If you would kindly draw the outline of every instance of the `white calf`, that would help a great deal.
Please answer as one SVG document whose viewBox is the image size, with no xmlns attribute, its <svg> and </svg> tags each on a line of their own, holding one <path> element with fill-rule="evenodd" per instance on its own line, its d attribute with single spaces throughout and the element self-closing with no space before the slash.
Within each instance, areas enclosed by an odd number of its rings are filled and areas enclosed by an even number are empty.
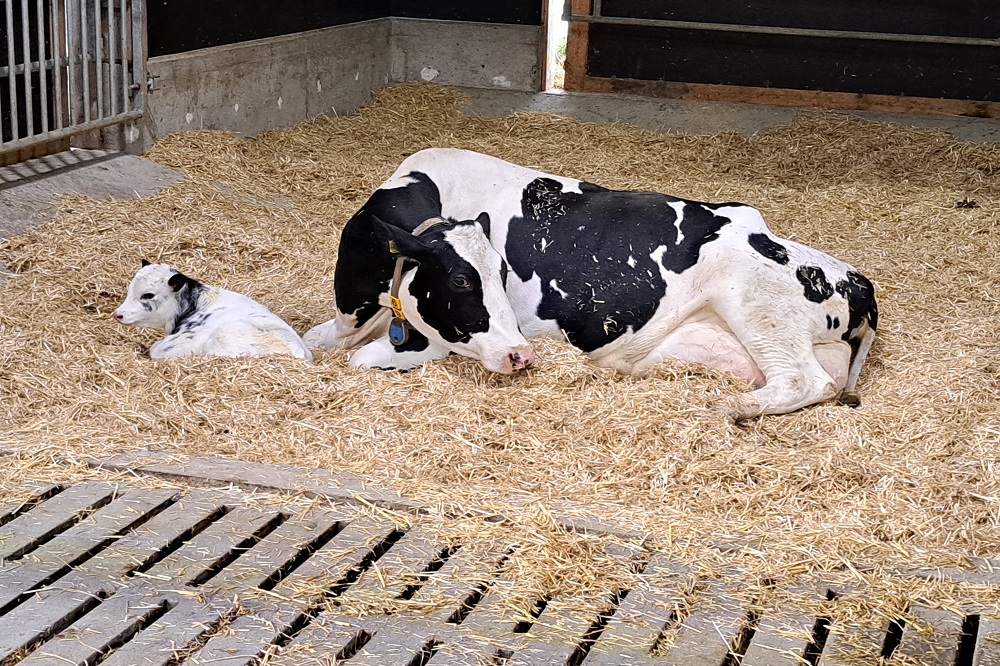
<svg viewBox="0 0 1000 666">
<path fill-rule="evenodd" d="M 234 357 L 288 354 L 300 359 L 311 360 L 312 356 L 297 333 L 285 322 L 263 305 L 239 293 L 206 285 L 179 272 L 166 264 L 152 264 L 145 261 L 130 284 L 125 302 L 115 310 L 113 317 L 124 325 L 164 329 L 166 337 L 151 346 L 150 357 L 155 359 L 202 355 Z"/>
</svg>

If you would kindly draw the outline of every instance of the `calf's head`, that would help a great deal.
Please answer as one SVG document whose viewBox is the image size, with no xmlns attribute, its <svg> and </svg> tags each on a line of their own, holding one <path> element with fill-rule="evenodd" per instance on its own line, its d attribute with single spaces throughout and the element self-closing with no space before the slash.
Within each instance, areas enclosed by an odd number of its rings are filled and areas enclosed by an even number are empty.
<svg viewBox="0 0 1000 666">
<path fill-rule="evenodd" d="M 401 281 L 399 296 L 405 316 L 411 325 L 430 340 L 443 346 L 455 353 L 477 359 L 489 370 L 507 374 L 526 368 L 534 362 L 534 351 L 520 332 L 515 316 L 505 292 L 507 265 L 489 242 L 489 217 L 484 213 L 474 221 L 442 222 L 415 236 L 397 227 L 376 220 L 376 234 L 392 244 L 398 254 L 417 264 L 405 273 Z"/>
<path fill-rule="evenodd" d="M 164 328 L 169 334 L 178 318 L 195 305 L 200 283 L 184 275 L 166 264 L 154 264 L 143 260 L 142 267 L 136 274 L 128 287 L 126 300 L 113 312 L 114 319 L 123 325 L 156 328 Z"/>
</svg>

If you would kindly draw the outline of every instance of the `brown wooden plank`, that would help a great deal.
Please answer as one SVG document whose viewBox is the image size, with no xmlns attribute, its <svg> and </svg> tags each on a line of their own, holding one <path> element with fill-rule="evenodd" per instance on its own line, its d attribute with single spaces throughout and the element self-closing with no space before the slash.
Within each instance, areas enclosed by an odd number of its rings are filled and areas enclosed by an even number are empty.
<svg viewBox="0 0 1000 666">
<path fill-rule="evenodd" d="M 15 516 L 19 514 L 27 507 L 29 507 L 55 494 L 60 490 L 60 486 L 53 484 L 32 484 L 27 485 L 24 489 L 25 495 L 17 499 L 11 499 L 0 502 L 0 525 L 7 523 Z"/>
<path fill-rule="evenodd" d="M 835 619 L 828 627 L 829 632 L 826 644 L 818 663 L 821 666 L 853 666 L 860 663 L 878 663 L 887 631 L 887 622 L 876 625 L 860 626 L 854 623 L 839 622 Z"/>
<path fill-rule="evenodd" d="M 388 622 L 381 623 L 374 632 L 374 635 L 358 654 L 348 661 L 353 666 L 383 666 L 394 665 L 405 666 L 413 661 L 437 635 L 446 630 L 443 626 L 432 627 L 428 625 L 416 630 L 411 626 Z"/>
<path fill-rule="evenodd" d="M 235 608 L 232 604 L 206 605 L 192 596 L 181 596 L 173 608 L 151 625 L 136 635 L 133 639 L 110 655 L 106 660 L 101 662 L 101 666 L 166 666 L 174 663 L 174 657 L 176 653 L 185 651 L 212 629 L 224 615 Z"/>
<path fill-rule="evenodd" d="M 434 538 L 428 530 L 418 526 L 409 531 L 395 543 L 389 551 L 376 561 L 334 602 L 338 605 L 365 606 L 387 608 L 393 606 L 392 600 L 404 592 L 409 585 L 418 584 L 421 575 L 445 548 L 444 544 Z"/>
<path fill-rule="evenodd" d="M 576 651 L 601 614 L 609 611 L 612 605 L 610 593 L 599 599 L 577 597 L 555 598 L 547 604 L 541 615 L 537 618 L 525 636 L 525 640 L 513 646 L 514 654 L 511 660 L 511 665 L 563 666 Z"/>
<path fill-rule="evenodd" d="M 231 557 L 235 549 L 260 530 L 280 518 L 281 513 L 277 511 L 261 511 L 247 507 L 236 507 L 187 542 L 183 546 L 148 570 L 137 576 L 148 581 L 155 585 L 157 581 L 174 585 L 189 585 L 211 569 Z"/>
<path fill-rule="evenodd" d="M 0 569 L 0 609 L 5 608 L 26 592 L 65 572 L 95 550 L 111 542 L 115 535 L 119 534 L 171 499 L 176 493 L 170 490 L 131 489 L 126 492 L 79 523 L 52 539 L 17 562 L 8 563 Z"/>
<path fill-rule="evenodd" d="M 889 663 L 910 663 L 907 659 L 914 659 L 927 666 L 952 666 L 956 661 L 962 633 L 963 616 L 948 611 L 919 606 L 913 606 L 908 613 L 915 622 L 909 622 L 905 625 L 901 643 L 893 654 Z"/>
<path fill-rule="evenodd" d="M 578 91 L 583 90 L 584 81 L 586 77 L 588 53 L 589 23 L 575 21 L 570 23 L 567 38 L 566 58 L 564 63 L 565 71 L 565 77 L 564 86 L 567 91 Z M 576 15 L 587 15 L 591 13 L 591 0 L 571 0 L 571 12 Z"/>
<path fill-rule="evenodd" d="M 293 562 L 306 549 L 320 546 L 317 542 L 323 540 L 344 523 L 343 514 L 318 509 L 307 516 L 295 517 L 284 523 L 247 551 L 205 584 L 207 590 L 224 593 L 245 591 L 262 585 L 271 577 Z"/>
<path fill-rule="evenodd" d="M 19 664 L 23 666 L 87 666 L 119 644 L 132 637 L 148 619 L 166 609 L 168 601 L 162 594 L 146 591 L 120 593 L 107 600 L 55 637 L 44 644 Z"/>
<path fill-rule="evenodd" d="M 742 666 L 800 666 L 805 660 L 805 650 L 812 640 L 812 631 L 816 622 L 816 617 L 805 610 L 800 609 L 792 600 L 770 608 L 763 614 L 741 662 Z M 783 596 L 780 592 L 778 598 L 794 599 L 803 595 L 821 601 L 826 598 L 826 587 L 819 585 L 801 585 L 786 590 Z"/>
<path fill-rule="evenodd" d="M 72 623 L 87 610 L 99 604 L 101 599 L 92 592 L 73 590 L 52 589 L 39 592 L 22 604 L 3 616 L 3 629 L 0 633 L 0 663 L 17 653 L 26 650 L 35 643 L 61 631 Z"/>
<path fill-rule="evenodd" d="M 387 520 L 364 517 L 352 521 L 327 544 L 318 550 L 299 567 L 278 583 L 274 590 L 278 595 L 297 599 L 301 604 L 312 605 L 324 597 L 326 593 L 343 580 L 352 569 L 358 568 L 365 559 L 371 556 L 372 550 L 388 538 L 396 528 L 394 524 Z"/>
<path fill-rule="evenodd" d="M 715 84 L 699 84 L 678 82 L 585 76 L 573 90 L 617 94 L 635 94 L 661 98 L 763 104 L 782 106 L 813 107 L 828 109 L 859 110 L 896 113 L 935 114 L 987 118 L 1000 118 L 1000 102 L 981 101 L 825 91 L 818 91 Z M 567 87 L 569 78 L 567 69 Z"/>
<path fill-rule="evenodd" d="M 448 648 L 432 658 L 431 663 L 452 663 L 442 661 L 446 653 L 453 658 L 455 664 L 470 665 L 477 664 L 489 655 L 493 655 L 499 650 L 511 652 L 524 642 L 524 635 L 513 632 L 520 622 L 529 618 L 532 608 L 526 607 L 514 610 L 504 601 L 513 597 L 513 591 L 517 586 L 516 581 L 501 579 L 492 581 L 484 599 L 469 613 L 464 622 L 455 629 L 461 637 L 455 649 Z"/>
<path fill-rule="evenodd" d="M 282 634 L 290 630 L 295 622 L 302 618 L 303 612 L 298 608 L 289 604 L 274 604 L 257 600 L 252 600 L 244 603 L 244 609 L 248 613 L 235 619 L 224 632 L 211 637 L 201 649 L 190 658 L 193 664 L 211 664 L 215 666 L 247 666 L 272 649 L 273 645 Z"/>
<path fill-rule="evenodd" d="M 421 512 L 420 508 L 402 498 L 395 491 L 375 486 L 356 475 L 288 465 L 252 463 L 224 457 L 196 457 L 189 460 L 181 460 L 164 452 L 140 451 L 105 459 L 99 463 L 102 468 L 137 472 L 194 482 L 217 482 L 230 483 L 244 488 L 280 490 L 329 499 L 336 502 L 384 506 L 395 510 Z"/>
<path fill-rule="evenodd" d="M 738 572 L 723 579 L 708 581 L 702 594 L 695 600 L 692 611 L 682 623 L 665 652 L 657 663 L 672 666 L 717 666 L 725 660 L 746 619 L 746 612 L 737 600 L 737 591 L 740 585 Z"/>
<path fill-rule="evenodd" d="M 116 486 L 107 483 L 92 481 L 86 481 L 69 488 L 49 499 L 0 528 L 0 561 L 18 558 L 30 550 L 37 544 L 67 528 L 79 519 L 80 515 L 109 501 L 116 494 Z"/>
<path fill-rule="evenodd" d="M 301 634 L 269 661 L 269 666 L 330 666 L 335 663 L 339 655 L 366 630 L 363 622 L 356 619 L 347 621 L 338 618 L 319 616 L 307 627 L 309 634 Z"/>
<path fill-rule="evenodd" d="M 656 554 L 646 566 L 637 585 L 628 594 L 608 623 L 597 642 L 593 646 L 587 659 L 588 664 L 615 666 L 652 663 L 650 651 L 664 627 L 673 621 L 687 591 L 693 586 L 694 580 L 689 568 L 673 561 L 663 554 Z"/>
<path fill-rule="evenodd" d="M 506 555 L 502 552 L 484 554 L 468 547 L 463 547 L 449 558 L 439 570 L 430 574 L 427 580 L 410 600 L 406 602 L 406 609 L 420 615 L 415 618 L 434 624 L 444 623 L 460 608 L 465 600 L 476 591 L 479 586 L 488 583 Z"/>
<path fill-rule="evenodd" d="M 223 501 L 217 495 L 206 493 L 190 493 L 136 529 L 126 534 L 112 545 L 82 563 L 74 573 L 82 577 L 94 577 L 98 579 L 116 579 L 144 566 L 159 556 L 161 552 L 179 544 L 190 531 L 199 529 L 207 525 L 223 506 Z"/>
<path fill-rule="evenodd" d="M 981 616 L 979 625 L 972 662 L 972 666 L 993 666 L 1000 663 L 1000 618 L 985 616 Z"/>
</svg>

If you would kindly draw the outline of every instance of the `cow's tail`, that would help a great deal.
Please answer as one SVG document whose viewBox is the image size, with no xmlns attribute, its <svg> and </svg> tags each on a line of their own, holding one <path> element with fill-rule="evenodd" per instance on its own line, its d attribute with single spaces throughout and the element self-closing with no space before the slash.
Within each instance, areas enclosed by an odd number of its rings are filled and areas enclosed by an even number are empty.
<svg viewBox="0 0 1000 666">
<path fill-rule="evenodd" d="M 859 406 L 861 401 L 856 389 L 861 370 L 874 341 L 878 322 L 878 308 L 874 293 L 874 286 L 866 279 L 857 280 L 864 285 L 849 298 L 850 307 L 862 313 L 861 323 L 851 333 L 852 357 L 845 386 L 839 397 L 839 402 L 854 407 Z"/>
</svg>

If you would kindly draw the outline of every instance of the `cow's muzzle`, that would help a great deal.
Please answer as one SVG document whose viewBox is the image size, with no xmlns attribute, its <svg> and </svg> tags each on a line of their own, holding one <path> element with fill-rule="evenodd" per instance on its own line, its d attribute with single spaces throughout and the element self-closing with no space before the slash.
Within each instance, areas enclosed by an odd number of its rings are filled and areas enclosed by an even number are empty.
<svg viewBox="0 0 1000 666">
<path fill-rule="evenodd" d="M 508 354 L 504 366 L 504 370 L 509 373 L 517 372 L 525 369 L 531 366 L 535 360 L 535 353 L 533 349 L 530 345 L 524 345 L 513 348 Z"/>
</svg>

